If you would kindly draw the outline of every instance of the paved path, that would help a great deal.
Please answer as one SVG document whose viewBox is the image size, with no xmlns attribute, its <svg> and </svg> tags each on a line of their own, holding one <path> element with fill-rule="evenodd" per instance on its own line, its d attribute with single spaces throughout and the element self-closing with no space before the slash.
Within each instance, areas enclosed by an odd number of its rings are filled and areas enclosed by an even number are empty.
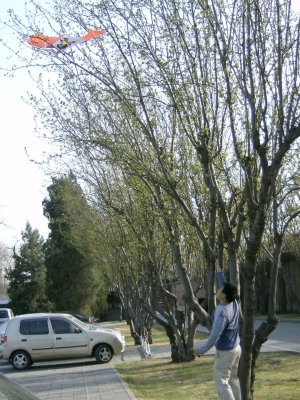
<svg viewBox="0 0 300 400">
<path fill-rule="evenodd" d="M 16 371 L 4 360 L 0 360 L 0 372 L 35 394 L 42 400 L 136 400 L 136 398 L 122 379 L 117 372 L 114 366 L 118 363 L 146 358 L 144 352 L 141 347 L 126 349 L 123 357 L 117 356 L 108 364 L 100 365 L 92 360 L 61 362 L 35 363 L 31 368 L 25 371 Z M 281 321 L 279 324 L 277 333 L 275 331 L 267 343 L 263 345 L 262 351 L 294 351 L 300 354 L 300 336 L 299 334 L 300 324 Z M 170 346 L 151 346 L 151 358 L 163 358 L 170 357 Z M 208 354 L 213 354 L 214 350 L 210 350 Z"/>
<path fill-rule="evenodd" d="M 0 360 L 0 371 L 5 374 L 8 378 L 16 382 L 38 396 L 42 400 L 122 400 L 135 400 L 136 398 L 125 383 L 118 374 L 112 363 L 100 365 L 92 361 L 76 362 L 60 364 L 56 363 L 36 363 L 29 369 L 25 371 L 15 371 L 7 364 L 3 365 L 4 361 Z"/>
<path fill-rule="evenodd" d="M 115 368 L 115 364 L 130 361 L 145 359 L 146 355 L 141 346 L 133 348 L 127 349 L 123 356 L 115 356 L 110 363 L 100 365 L 93 360 L 88 360 L 52 362 L 35 363 L 30 369 L 23 371 L 15 371 L 6 360 L 0 359 L 0 373 L 3 373 L 8 378 L 16 382 L 28 390 L 36 395 L 42 400 L 136 400 L 136 398 L 127 385 L 121 378 Z M 170 353 L 169 346 L 154 346 L 151 356 L 153 358 L 163 358 L 170 357 Z"/>
</svg>

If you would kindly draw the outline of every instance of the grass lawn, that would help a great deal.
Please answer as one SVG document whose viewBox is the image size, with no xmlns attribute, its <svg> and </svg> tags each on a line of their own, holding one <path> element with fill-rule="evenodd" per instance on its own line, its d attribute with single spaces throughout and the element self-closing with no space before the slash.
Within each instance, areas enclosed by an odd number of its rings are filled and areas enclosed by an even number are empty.
<svg viewBox="0 0 300 400">
<path fill-rule="evenodd" d="M 155 323 L 153 329 L 152 333 L 153 337 L 153 345 L 164 345 L 169 343 L 168 338 L 163 327 Z M 126 343 L 126 348 L 130 348 L 134 346 L 134 343 L 133 339 L 130 334 L 129 326 L 127 325 L 119 325 L 116 327 L 111 326 L 112 329 L 116 329 L 122 333 L 125 337 Z M 205 333 L 200 332 L 196 332 L 195 337 L 196 340 L 200 340 L 205 339 L 208 335 Z"/>
<path fill-rule="evenodd" d="M 218 400 L 213 379 L 213 356 L 204 356 L 192 362 L 175 364 L 168 359 L 148 359 L 132 362 L 126 362 L 115 365 L 119 373 L 135 395 L 138 400 L 181 400 L 185 399 L 192 400 Z M 254 398 L 258 400 L 293 400 L 300 399 L 300 356 L 292 353 L 261 353 L 257 365 Z M 162 327 L 155 325 L 153 330 L 154 346 L 169 343 Z M 126 348 L 134 345 L 127 325 L 116 327 L 126 336 Z M 197 339 L 204 339 L 207 335 L 197 333 Z"/>
<path fill-rule="evenodd" d="M 184 399 L 195 400 L 218 400 L 214 385 L 212 368 L 214 356 L 204 356 L 194 361 L 187 363 L 174 364 L 168 359 L 149 359 L 132 362 L 117 364 L 116 367 L 119 373 L 135 395 L 138 400 L 180 400 Z M 300 356 L 289 353 L 265 353 L 260 355 L 256 372 L 255 395 L 255 399 L 262 400 L 293 400 L 300 399 Z"/>
</svg>

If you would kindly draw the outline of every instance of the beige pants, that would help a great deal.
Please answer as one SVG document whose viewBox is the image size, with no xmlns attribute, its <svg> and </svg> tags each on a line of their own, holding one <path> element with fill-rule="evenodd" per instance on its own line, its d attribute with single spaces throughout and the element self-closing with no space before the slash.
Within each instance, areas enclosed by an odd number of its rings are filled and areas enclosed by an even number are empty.
<svg viewBox="0 0 300 400">
<path fill-rule="evenodd" d="M 228 351 L 220 351 L 216 350 L 215 360 L 214 365 L 214 373 L 215 383 L 219 396 L 220 400 L 241 400 L 241 396 L 239 380 L 238 375 L 238 368 L 241 351 L 240 345 L 232 350 Z"/>
</svg>

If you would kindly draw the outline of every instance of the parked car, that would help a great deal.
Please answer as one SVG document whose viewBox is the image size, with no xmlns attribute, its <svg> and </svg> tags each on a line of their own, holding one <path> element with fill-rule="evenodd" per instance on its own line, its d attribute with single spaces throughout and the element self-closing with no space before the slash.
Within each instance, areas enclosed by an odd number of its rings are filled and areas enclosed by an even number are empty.
<svg viewBox="0 0 300 400">
<path fill-rule="evenodd" d="M 3 344 L 4 340 L 5 332 L 8 322 L 5 322 L 0 325 L 1 330 L 0 331 L 0 358 L 3 358 Z"/>
<path fill-rule="evenodd" d="M 79 314 L 79 313 L 72 311 L 63 311 L 62 313 L 70 314 L 71 315 L 83 322 L 90 323 L 94 323 L 96 322 L 94 318 L 92 317 L 87 316 Z"/>
<path fill-rule="evenodd" d="M 2 358 L 2 345 L 3 337 L 5 333 L 6 328 L 9 320 L 13 318 L 14 316 L 14 314 L 12 310 L 8 308 L 0 308 L 0 358 Z"/>
<path fill-rule="evenodd" d="M 123 352 L 125 348 L 125 338 L 119 331 L 115 330 L 101 328 L 96 325 L 87 324 L 68 314 L 56 313 L 37 313 L 20 315 L 10 320 L 7 326 L 2 346 L 3 358 L 9 361 L 14 368 L 18 370 L 23 370 L 29 367 L 36 361 L 40 361 L 88 357 L 95 358 L 98 363 L 106 363 L 110 361 L 114 355 Z"/>
<path fill-rule="evenodd" d="M 10 319 L 14 317 L 14 314 L 12 310 L 8 308 L 0 308 L 0 327 L 1 325 L 1 324 L 5 323 Z"/>
</svg>

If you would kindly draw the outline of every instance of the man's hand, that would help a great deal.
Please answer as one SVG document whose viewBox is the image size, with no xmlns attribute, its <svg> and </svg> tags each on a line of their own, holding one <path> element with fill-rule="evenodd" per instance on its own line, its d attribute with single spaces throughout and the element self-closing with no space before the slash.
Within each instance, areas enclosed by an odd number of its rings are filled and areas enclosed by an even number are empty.
<svg viewBox="0 0 300 400">
<path fill-rule="evenodd" d="M 201 356 L 201 355 L 198 349 L 194 349 L 194 354 L 199 357 Z"/>
<path fill-rule="evenodd" d="M 215 267 L 217 272 L 221 272 L 221 269 L 219 264 L 217 260 L 215 262 Z"/>
</svg>

